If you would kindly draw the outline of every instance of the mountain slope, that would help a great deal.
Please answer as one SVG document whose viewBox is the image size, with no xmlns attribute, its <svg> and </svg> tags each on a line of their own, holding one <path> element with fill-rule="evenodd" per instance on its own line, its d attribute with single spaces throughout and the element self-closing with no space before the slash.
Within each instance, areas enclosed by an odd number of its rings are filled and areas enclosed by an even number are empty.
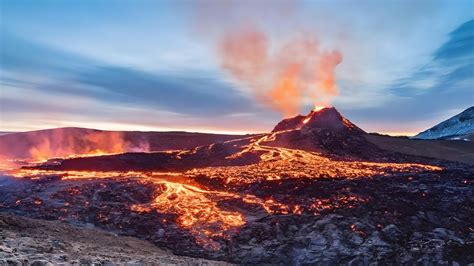
<svg viewBox="0 0 474 266">
<path fill-rule="evenodd" d="M 474 106 L 469 108 L 457 115 L 444 121 L 429 129 L 418 134 L 413 138 L 420 139 L 460 139 L 471 140 L 474 133 Z"/>
<path fill-rule="evenodd" d="M 301 115 L 286 119 L 277 124 L 272 132 L 264 134 L 254 135 L 239 139 L 235 139 L 180 151 L 168 151 L 148 153 L 137 152 L 99 156 L 94 156 L 71 158 L 66 158 L 62 160 L 53 160 L 45 164 L 33 166 L 36 168 L 56 170 L 86 170 L 109 171 L 128 171 L 132 170 L 147 171 L 184 171 L 196 168 L 227 166 L 239 166 L 256 164 L 264 160 L 271 160 L 295 155 L 290 150 L 297 150 L 311 153 L 314 152 L 335 159 L 377 161 L 404 161 L 404 156 L 392 154 L 393 152 L 384 150 L 371 143 L 363 137 L 366 133 L 341 115 L 334 107 L 311 111 L 307 116 Z"/>
<path fill-rule="evenodd" d="M 393 137 L 384 135 L 372 134 L 366 134 L 364 137 L 370 142 L 382 149 L 410 155 L 427 157 L 450 161 L 455 161 L 474 165 L 474 142 L 470 140 L 470 142 L 458 140 L 430 140 L 412 139 L 405 137 Z"/>
<path fill-rule="evenodd" d="M 242 138 L 242 135 L 231 135 L 200 133 L 180 132 L 152 132 L 130 131 L 110 131 L 82 128 L 70 128 L 58 128 L 16 133 L 12 133 L 0 136 L 0 156 L 8 159 L 25 158 L 42 159 L 83 154 L 101 154 L 131 152 L 175 150 L 190 149 L 198 146 L 227 141 L 234 139 Z"/>
<path fill-rule="evenodd" d="M 359 133 L 364 133 L 364 131 L 359 128 L 341 115 L 334 107 L 322 108 L 324 109 L 315 110 L 313 109 L 307 116 L 299 115 L 291 118 L 285 119 L 278 123 L 275 127 L 272 132 L 294 129 L 325 129 L 330 130 L 335 132 L 346 131 L 353 131 Z"/>
<path fill-rule="evenodd" d="M 363 138 L 366 133 L 361 129 L 344 117 L 333 107 L 329 107 L 317 110 L 313 110 L 306 116 L 299 115 L 294 117 L 283 120 L 275 126 L 269 139 L 261 143 L 264 145 L 324 153 L 328 156 L 336 156 L 355 159 L 374 159 L 387 155 L 383 151 Z"/>
</svg>

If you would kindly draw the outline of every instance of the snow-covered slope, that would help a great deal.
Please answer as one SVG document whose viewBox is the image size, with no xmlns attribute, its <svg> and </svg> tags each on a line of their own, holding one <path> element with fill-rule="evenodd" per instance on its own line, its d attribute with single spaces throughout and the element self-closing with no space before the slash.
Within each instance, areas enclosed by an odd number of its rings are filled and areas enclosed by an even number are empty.
<svg viewBox="0 0 474 266">
<path fill-rule="evenodd" d="M 418 134 L 413 138 L 420 139 L 454 139 L 471 140 L 474 133 L 474 106 L 467 109 L 461 113 L 448 119 L 429 129 Z"/>
</svg>

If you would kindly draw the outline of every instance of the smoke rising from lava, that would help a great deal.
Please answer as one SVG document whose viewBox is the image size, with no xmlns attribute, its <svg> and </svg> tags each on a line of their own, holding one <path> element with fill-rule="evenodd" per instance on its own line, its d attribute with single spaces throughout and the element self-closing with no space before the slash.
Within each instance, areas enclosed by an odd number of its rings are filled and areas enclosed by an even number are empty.
<svg viewBox="0 0 474 266">
<path fill-rule="evenodd" d="M 41 160 L 45 160 L 56 157 L 73 156 L 98 155 L 115 153 L 132 152 L 146 152 L 150 150 L 150 144 L 144 139 L 138 139 L 131 137 L 127 137 L 123 132 L 107 131 L 101 131 L 89 129 L 71 128 L 59 128 L 52 130 L 44 130 L 21 133 L 8 137 L 8 144 L 0 143 L 0 153 L 4 158 L 0 158 L 0 163 L 7 159 L 18 158 Z"/>
<path fill-rule="evenodd" d="M 314 33 L 319 31 L 313 27 L 308 29 L 304 19 L 304 10 L 298 1 L 274 0 L 270 5 L 268 1 L 233 1 L 205 0 L 203 4 L 195 6 L 196 18 L 192 27 L 198 30 L 199 37 L 206 36 L 211 37 L 219 66 L 235 81 L 244 89 L 250 90 L 250 95 L 258 102 L 265 106 L 281 112 L 284 117 L 293 116 L 300 112 L 302 105 L 311 102 L 315 106 L 328 106 L 339 91 L 336 85 L 335 70 L 336 66 L 342 62 L 342 54 L 337 50 L 325 50 Z"/>
<path fill-rule="evenodd" d="M 252 94 L 259 102 L 281 112 L 285 118 L 298 113 L 306 98 L 310 98 L 314 105 L 329 105 L 333 96 L 338 95 L 338 89 L 335 80 L 335 67 L 342 62 L 342 55 L 338 50 L 326 51 L 321 48 L 316 37 L 296 37 L 290 38 L 281 45 L 272 41 L 263 31 L 256 29 L 241 29 L 237 30 L 228 30 L 219 41 L 218 48 L 218 54 L 222 68 L 232 75 L 232 77 L 251 90 Z"/>
<path fill-rule="evenodd" d="M 91 131 L 78 137 L 73 134 L 67 134 L 60 130 L 55 130 L 49 135 L 44 135 L 40 138 L 34 140 L 37 144 L 30 149 L 29 152 L 30 158 L 33 158 L 37 160 L 43 160 L 55 157 L 82 155 L 100 155 L 113 153 L 136 152 L 144 152 L 149 151 L 149 144 L 144 141 L 137 144 L 125 140 L 122 132 Z"/>
</svg>

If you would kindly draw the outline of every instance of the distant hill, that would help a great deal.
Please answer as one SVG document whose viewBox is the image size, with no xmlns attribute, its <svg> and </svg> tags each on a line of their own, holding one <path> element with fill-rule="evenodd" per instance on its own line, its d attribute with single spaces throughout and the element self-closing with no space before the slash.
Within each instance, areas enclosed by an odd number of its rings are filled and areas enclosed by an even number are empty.
<svg viewBox="0 0 474 266">
<path fill-rule="evenodd" d="M 459 114 L 452 117 L 438 124 L 431 128 L 420 133 L 413 138 L 418 139 L 453 139 L 470 141 L 474 140 L 474 106 L 467 109 Z"/>
<path fill-rule="evenodd" d="M 407 159 L 399 154 L 427 157 L 474 164 L 474 146 L 462 140 L 454 141 L 450 139 L 468 139 L 472 125 L 474 106 L 462 113 L 436 126 L 427 133 L 420 133 L 415 139 L 384 136 L 368 134 L 344 117 L 334 108 L 326 108 L 283 120 L 276 125 L 271 133 L 250 135 L 230 135 L 180 132 L 106 131 L 82 128 L 60 128 L 8 134 L 0 137 L 0 158 L 9 159 L 24 158 L 39 161 L 76 155 L 90 155 L 86 158 L 64 158 L 63 169 L 86 169 L 90 164 L 101 165 L 100 170 L 127 170 L 132 169 L 169 171 L 212 166 L 243 165 L 258 163 L 263 154 L 278 156 L 281 151 L 275 151 L 281 148 L 302 150 L 345 159 L 375 161 L 403 161 Z M 422 134 L 429 135 L 433 140 L 421 139 Z"/>
<path fill-rule="evenodd" d="M 207 145 L 244 137 L 241 135 L 232 135 L 184 132 L 152 132 L 130 131 L 108 131 L 92 129 L 71 127 L 67 127 L 15 133 L 0 135 L 0 157 L 9 158 L 24 158 L 45 159 L 82 154 L 103 154 L 112 153 L 135 152 L 160 151 L 190 149 L 198 146 Z"/>
<path fill-rule="evenodd" d="M 327 157 L 336 158 L 340 160 L 358 160 L 378 162 L 404 162 L 415 158 L 383 149 L 372 143 L 365 138 L 366 133 L 343 116 L 333 106 L 323 109 L 311 111 L 308 115 L 300 115 L 283 120 L 276 125 L 272 132 L 247 137 L 198 147 L 189 150 L 145 153 L 139 151 L 117 154 L 70 158 L 66 158 L 60 161 L 54 160 L 32 167 L 43 169 L 53 170 L 104 171 L 185 171 L 195 168 L 250 165 L 265 161 L 283 158 L 295 160 L 313 152 Z"/>
<path fill-rule="evenodd" d="M 405 137 L 394 137 L 376 134 L 368 134 L 363 136 L 370 142 L 383 149 L 396 152 L 410 155 L 427 157 L 451 161 L 461 162 L 474 165 L 474 142 L 470 142 L 458 140 L 438 140 L 440 139 L 430 140 L 412 139 Z"/>
</svg>

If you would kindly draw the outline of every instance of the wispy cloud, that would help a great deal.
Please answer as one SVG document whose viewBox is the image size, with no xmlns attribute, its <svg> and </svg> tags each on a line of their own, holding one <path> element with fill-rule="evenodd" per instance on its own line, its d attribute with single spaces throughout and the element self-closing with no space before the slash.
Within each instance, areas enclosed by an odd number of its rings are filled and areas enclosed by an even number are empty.
<svg viewBox="0 0 474 266">
<path fill-rule="evenodd" d="M 54 93 L 94 97 L 106 101 L 115 101 L 123 103 L 151 105 L 181 113 L 194 113 L 199 112 L 216 115 L 247 110 L 255 107 L 248 99 L 231 85 L 213 73 L 174 72 L 168 71 L 153 73 L 130 67 L 124 66 L 110 65 L 91 59 L 18 38 L 11 35 L 4 35 L 0 52 L 2 72 L 1 82 L 5 85 L 30 86 L 44 93 Z"/>
<path fill-rule="evenodd" d="M 403 96 L 431 94 L 443 91 L 464 89 L 467 85 L 466 81 L 473 81 L 474 77 L 474 19 L 463 24 L 449 35 L 449 40 L 442 45 L 432 56 L 432 59 L 413 73 L 402 80 L 391 89 L 395 94 Z"/>
<path fill-rule="evenodd" d="M 474 95 L 473 91 L 474 79 L 474 19 L 465 23 L 449 34 L 449 39 L 438 49 L 432 55 L 430 60 L 411 73 L 400 79 L 395 83 L 384 89 L 392 94 L 391 100 L 380 107 L 370 108 L 353 111 L 356 118 L 369 114 L 375 123 L 389 120 L 399 124 L 409 120 L 422 126 L 428 126 L 434 121 L 444 119 L 474 104 Z"/>
<path fill-rule="evenodd" d="M 201 121 L 203 127 L 212 120 L 234 114 L 253 112 L 262 112 L 261 108 L 254 103 L 231 84 L 220 78 L 214 73 L 186 71 L 172 71 L 150 72 L 128 66 L 112 65 L 69 52 L 59 50 L 48 46 L 23 39 L 10 34 L 3 35 L 0 53 L 2 74 L 0 80 L 3 92 L 0 96 L 2 119 L 2 126 L 8 125 L 9 121 L 17 120 L 19 114 L 34 114 L 48 119 L 52 116 L 69 117 L 98 120 L 109 120 L 114 113 L 105 114 L 103 110 L 114 110 L 124 117 L 114 119 L 146 123 L 152 122 L 143 117 L 145 112 L 138 113 L 129 110 L 134 109 L 147 110 L 150 116 L 157 115 L 154 119 L 157 126 L 164 125 L 173 126 L 169 123 L 174 119 L 176 127 L 180 126 L 184 116 Z M 123 112 L 119 110 L 128 110 L 131 112 Z M 29 119 L 23 115 L 23 119 Z"/>
<path fill-rule="evenodd" d="M 268 30 L 270 38 L 285 41 L 285 36 L 296 31 L 315 33 L 321 37 L 321 47 L 335 47 L 343 53 L 344 60 L 336 69 L 337 84 L 341 92 L 334 104 L 347 116 L 369 131 L 417 131 L 429 126 L 472 104 L 473 51 L 472 22 L 460 25 L 473 17 L 470 0 L 446 1 L 393 1 L 385 4 L 370 0 L 329 2 L 313 1 L 301 1 L 298 10 L 283 8 L 283 13 L 262 1 L 254 5 L 254 1 L 239 2 L 231 17 L 217 10 L 217 19 L 196 33 L 193 16 L 194 3 L 170 1 L 144 1 L 138 4 L 134 1 L 84 0 L 59 1 L 45 0 L 40 5 L 31 0 L 2 2 L 2 18 L 0 37 L 0 128 L 5 129 L 38 128 L 66 123 L 82 125 L 117 125 L 188 129 L 202 128 L 228 130 L 251 128 L 255 131 L 268 130 L 281 118 L 279 114 L 260 106 L 248 97 L 246 88 L 220 73 L 211 41 L 198 35 L 230 22 L 255 15 L 258 24 Z M 309 101 L 303 111 L 311 109 Z M 290 19 L 287 12 L 296 14 Z"/>
</svg>

